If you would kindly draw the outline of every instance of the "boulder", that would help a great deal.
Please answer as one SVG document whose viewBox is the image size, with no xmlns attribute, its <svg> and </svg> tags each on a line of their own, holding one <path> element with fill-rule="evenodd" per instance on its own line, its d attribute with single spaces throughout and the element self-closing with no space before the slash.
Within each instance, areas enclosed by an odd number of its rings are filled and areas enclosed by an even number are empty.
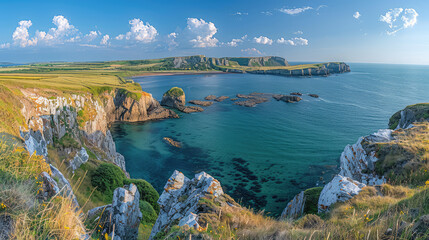
<svg viewBox="0 0 429 240">
<path fill-rule="evenodd" d="M 294 92 L 290 93 L 290 95 L 302 96 L 303 94 L 299 92 Z"/>
<path fill-rule="evenodd" d="M 71 167 L 73 172 L 83 164 L 87 162 L 89 158 L 89 156 L 85 148 L 83 146 L 80 151 L 78 151 L 73 159 L 69 162 L 70 166 Z"/>
<path fill-rule="evenodd" d="M 183 90 L 183 89 L 176 87 L 171 88 L 171 89 L 164 93 L 161 103 L 161 105 L 169 107 L 178 109 L 185 106 L 186 101 L 185 98 L 185 94 Z"/>
<path fill-rule="evenodd" d="M 218 198 L 224 194 L 221 186 L 219 182 L 207 173 L 203 172 L 196 174 L 194 178 L 190 180 L 182 173 L 176 170 L 168 180 L 158 201 L 161 209 L 156 222 L 151 233 L 150 239 L 154 239 L 157 233 L 162 231 L 167 232 L 173 225 L 178 223 L 181 226 L 187 225 L 192 228 L 199 230 L 203 229 L 198 222 L 200 211 L 203 211 L 199 204 L 200 199 L 208 195 L 214 198 Z"/>
<path fill-rule="evenodd" d="M 274 94 L 272 97 L 278 101 L 281 101 L 279 100 L 289 103 L 293 103 L 298 102 L 302 100 L 303 99 L 297 96 L 287 95 L 278 94 Z"/>
<path fill-rule="evenodd" d="M 189 101 L 188 102 L 195 105 L 205 106 L 204 107 L 210 106 L 214 103 L 210 101 L 191 100 Z"/>
<path fill-rule="evenodd" d="M 280 219 L 284 220 L 287 219 L 296 219 L 303 215 L 305 204 L 305 198 L 304 191 L 303 191 L 297 195 L 288 203 L 286 207 L 283 211 L 281 215 Z"/>
<path fill-rule="evenodd" d="M 204 109 L 200 107 L 194 106 L 186 106 L 184 107 L 179 107 L 178 110 L 180 110 L 182 112 L 187 113 L 200 112 L 204 111 Z"/>
<path fill-rule="evenodd" d="M 320 195 L 318 203 L 318 209 L 319 213 L 325 212 L 329 211 L 329 207 L 333 204 L 339 202 L 344 202 L 350 199 L 354 196 L 358 194 L 366 185 L 362 183 L 358 182 L 346 177 L 340 175 L 336 175 L 323 189 Z"/>
<path fill-rule="evenodd" d="M 111 219 L 112 228 L 114 228 L 114 239 L 131 240 L 137 239 L 140 222 L 142 218 L 142 214 L 139 208 L 139 203 L 140 195 L 137 188 L 134 184 L 130 184 L 130 185 L 123 188 L 119 188 L 115 189 L 113 196 L 113 201 L 110 209 Z"/>
</svg>

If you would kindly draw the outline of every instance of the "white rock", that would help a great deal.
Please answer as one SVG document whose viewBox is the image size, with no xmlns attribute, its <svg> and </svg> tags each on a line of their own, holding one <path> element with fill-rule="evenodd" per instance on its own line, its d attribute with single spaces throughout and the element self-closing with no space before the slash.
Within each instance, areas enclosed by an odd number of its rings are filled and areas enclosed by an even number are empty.
<svg viewBox="0 0 429 240">
<path fill-rule="evenodd" d="M 186 225 L 190 227 L 190 228 L 199 229 L 200 227 L 198 221 L 198 215 L 195 214 L 191 212 L 188 216 L 185 217 L 180 220 L 178 226 L 180 226 L 181 227 Z"/>
<path fill-rule="evenodd" d="M 359 194 L 359 193 L 366 185 L 357 181 L 351 179 L 340 175 L 336 175 L 323 189 L 319 198 L 318 205 L 318 209 L 319 213 L 329 211 L 329 207 L 333 204 L 339 202 L 344 202 L 350 199 L 354 196 Z"/>
<path fill-rule="evenodd" d="M 298 218 L 303 215 L 305 204 L 305 199 L 304 190 L 297 195 L 288 203 L 286 207 L 283 211 L 280 218 L 281 220 L 290 219 L 294 219 Z"/>
<path fill-rule="evenodd" d="M 87 162 L 89 158 L 89 156 L 85 148 L 83 146 L 80 151 L 77 152 L 75 156 L 70 162 L 70 167 L 72 168 L 73 172 L 83 164 Z"/>
</svg>

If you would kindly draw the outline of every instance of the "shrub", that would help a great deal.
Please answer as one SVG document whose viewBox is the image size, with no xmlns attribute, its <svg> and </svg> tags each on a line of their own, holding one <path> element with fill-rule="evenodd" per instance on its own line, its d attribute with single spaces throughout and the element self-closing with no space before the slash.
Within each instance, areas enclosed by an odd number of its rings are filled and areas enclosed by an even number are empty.
<svg viewBox="0 0 429 240">
<path fill-rule="evenodd" d="M 109 163 L 103 163 L 92 173 L 91 178 L 91 184 L 95 187 L 109 199 L 113 198 L 113 191 L 119 187 L 123 187 L 124 181 L 126 177 L 123 171 L 117 166 L 113 164 Z"/>
<path fill-rule="evenodd" d="M 154 224 L 156 221 L 158 216 L 151 204 L 146 201 L 140 200 L 139 204 L 140 210 L 142 213 L 142 218 L 141 222 L 145 224 Z"/>
<path fill-rule="evenodd" d="M 157 191 L 155 190 L 151 184 L 146 181 L 142 179 L 125 179 L 124 184 L 128 184 L 127 185 L 132 183 L 136 185 L 140 194 L 140 199 L 149 203 L 150 203 L 158 215 L 160 209 L 159 205 L 157 203 L 158 198 L 159 200 L 159 195 Z"/>
</svg>

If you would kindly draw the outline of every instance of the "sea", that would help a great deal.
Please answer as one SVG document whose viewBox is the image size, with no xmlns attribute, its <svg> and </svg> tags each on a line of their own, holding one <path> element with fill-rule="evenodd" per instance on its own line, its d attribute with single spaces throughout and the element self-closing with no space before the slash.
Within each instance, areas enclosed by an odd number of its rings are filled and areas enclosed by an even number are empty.
<svg viewBox="0 0 429 240">
<path fill-rule="evenodd" d="M 406 65 L 366 64 L 352 63 L 350 73 L 336 74 L 326 77 L 289 77 L 269 75 L 239 74 L 209 74 L 135 77 L 134 81 L 140 84 L 143 90 L 152 94 L 155 99 L 161 101 L 163 94 L 172 87 L 179 87 L 183 89 L 187 100 L 202 100 L 209 95 L 234 97 L 238 94 L 248 94 L 253 92 L 279 94 L 288 94 L 292 92 L 304 93 L 299 103 L 288 103 L 271 99 L 254 107 L 237 106 L 229 99 L 204 108 L 204 112 L 188 114 L 179 113 L 180 118 L 138 123 L 114 123 L 111 130 L 117 149 L 126 158 L 126 167 L 132 178 L 142 178 L 151 183 L 161 194 L 164 186 L 175 169 L 182 172 L 190 179 L 197 173 L 204 171 L 220 181 L 224 191 L 244 206 L 260 211 L 264 211 L 269 215 L 278 216 L 294 196 L 305 189 L 325 185 L 339 170 L 339 158 L 346 145 L 355 143 L 358 138 L 388 127 L 388 122 L 391 115 L 409 105 L 429 101 L 429 66 Z M 163 137 L 168 137 L 180 142 L 183 147 L 177 148 L 165 143 Z M 319 95 L 319 99 L 310 97 L 311 93 Z"/>
</svg>

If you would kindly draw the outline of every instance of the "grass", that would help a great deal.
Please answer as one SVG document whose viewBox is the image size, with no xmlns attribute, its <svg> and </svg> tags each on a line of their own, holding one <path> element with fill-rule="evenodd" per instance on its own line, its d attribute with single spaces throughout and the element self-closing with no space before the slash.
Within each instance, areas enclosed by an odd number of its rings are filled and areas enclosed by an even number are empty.
<svg viewBox="0 0 429 240">
<path fill-rule="evenodd" d="M 164 92 L 164 96 L 166 95 L 170 96 L 179 97 L 184 95 L 184 93 L 183 89 L 182 89 L 178 87 L 174 87 L 172 88 L 165 93 Z"/>
<path fill-rule="evenodd" d="M 429 119 L 429 103 L 421 103 L 419 104 L 411 105 L 406 107 L 404 110 L 409 110 L 413 112 L 417 121 L 419 121 L 422 119 Z M 389 127 L 390 129 L 394 129 L 398 126 L 400 118 L 401 118 L 401 114 L 402 110 L 397 112 L 389 119 Z"/>
</svg>

